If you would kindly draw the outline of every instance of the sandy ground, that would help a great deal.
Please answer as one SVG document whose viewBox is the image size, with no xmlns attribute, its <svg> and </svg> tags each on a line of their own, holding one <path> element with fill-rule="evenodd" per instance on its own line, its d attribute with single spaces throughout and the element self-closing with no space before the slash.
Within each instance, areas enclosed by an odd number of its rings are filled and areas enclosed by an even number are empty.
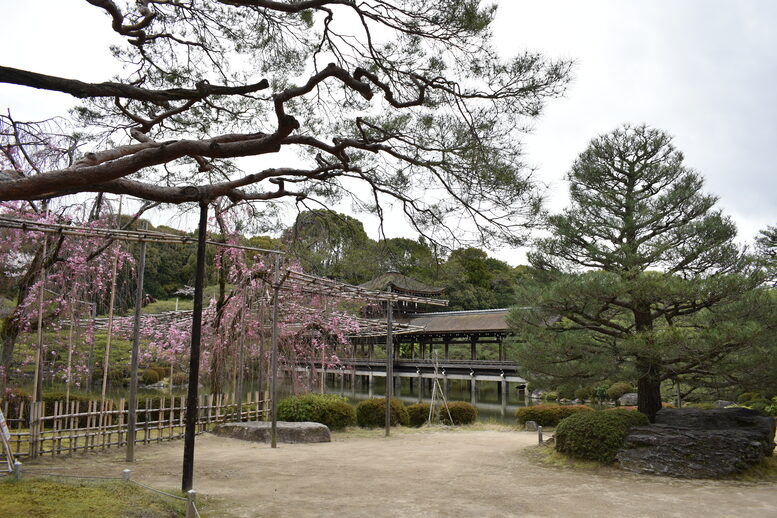
<svg viewBox="0 0 777 518">
<path fill-rule="evenodd" d="M 212 498 L 205 507 L 205 516 L 260 517 L 590 517 L 777 517 L 777 484 L 722 481 L 686 481 L 630 474 L 611 469 L 591 471 L 542 465 L 528 456 L 526 448 L 536 444 L 536 433 L 508 431 L 439 431 L 394 434 L 390 438 L 335 436 L 333 443 L 281 445 L 275 450 L 266 445 L 207 435 L 197 437 L 195 490 Z M 131 466 L 133 478 L 159 488 L 179 488 L 183 441 L 137 447 L 137 462 Z M 33 464 L 81 474 L 117 475 L 126 467 L 120 450 L 107 453 L 37 460 Z"/>
</svg>

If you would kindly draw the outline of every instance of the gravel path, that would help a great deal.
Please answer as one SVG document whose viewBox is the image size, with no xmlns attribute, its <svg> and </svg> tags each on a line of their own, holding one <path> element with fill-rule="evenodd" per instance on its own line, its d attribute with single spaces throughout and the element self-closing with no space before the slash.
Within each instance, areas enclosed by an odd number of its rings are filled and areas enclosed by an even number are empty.
<svg viewBox="0 0 777 518">
<path fill-rule="evenodd" d="M 614 469 L 582 470 L 544 466 L 530 459 L 524 449 L 536 443 L 536 433 L 509 431 L 438 431 L 394 433 L 390 438 L 335 435 L 333 443 L 282 445 L 274 450 L 265 445 L 207 435 L 197 438 L 195 489 L 213 499 L 205 516 L 260 517 L 557 517 L 729 517 L 734 516 L 777 517 L 777 484 L 722 481 L 687 481 L 629 474 Z M 179 487 L 183 442 L 175 442 L 137 447 L 138 461 L 131 467 L 135 479 L 162 489 Z M 33 464 L 81 473 L 116 475 L 126 467 L 121 451 L 39 460 Z"/>
</svg>

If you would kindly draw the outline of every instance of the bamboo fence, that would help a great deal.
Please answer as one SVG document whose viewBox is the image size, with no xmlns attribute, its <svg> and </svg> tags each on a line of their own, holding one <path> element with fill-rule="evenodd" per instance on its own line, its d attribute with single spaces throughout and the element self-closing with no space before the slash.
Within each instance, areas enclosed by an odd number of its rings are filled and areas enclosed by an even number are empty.
<svg viewBox="0 0 777 518">
<path fill-rule="evenodd" d="M 127 442 L 128 416 L 129 409 L 125 397 L 117 401 L 105 400 L 102 409 L 100 399 L 85 401 L 53 401 L 53 412 L 46 414 L 46 402 L 23 401 L 15 408 L 10 410 L 7 401 L 3 409 L 11 436 L 8 443 L 15 458 L 32 458 L 47 455 L 57 455 L 88 451 L 98 451 L 125 446 Z M 173 396 L 138 400 L 135 444 L 146 444 L 184 438 L 186 407 L 185 396 L 179 397 Z M 237 393 L 202 395 L 198 398 L 197 417 L 197 434 L 205 432 L 218 423 L 241 420 L 262 420 L 268 413 L 268 400 L 260 398 L 260 392 L 254 391 L 242 398 L 242 412 L 239 412 Z"/>
</svg>

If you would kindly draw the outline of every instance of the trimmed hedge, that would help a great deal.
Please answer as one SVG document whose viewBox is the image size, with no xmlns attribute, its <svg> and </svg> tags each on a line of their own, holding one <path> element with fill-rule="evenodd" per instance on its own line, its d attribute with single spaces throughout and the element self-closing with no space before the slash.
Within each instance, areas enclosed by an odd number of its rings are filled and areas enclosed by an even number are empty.
<svg viewBox="0 0 777 518">
<path fill-rule="evenodd" d="M 333 430 L 338 430 L 354 424 L 356 420 L 356 414 L 353 408 L 344 397 L 338 395 L 309 393 L 302 395 L 293 395 L 280 401 L 277 408 L 279 420 L 293 422 L 315 422 L 323 424 Z"/>
<path fill-rule="evenodd" d="M 584 405 L 558 405 L 542 404 L 531 406 L 518 408 L 516 412 L 516 417 L 518 424 L 523 424 L 527 421 L 534 421 L 541 426 L 557 426 L 561 420 L 575 413 L 593 411 L 591 407 Z"/>
<path fill-rule="evenodd" d="M 451 424 L 448 414 L 445 410 L 444 405 L 440 410 L 440 419 L 445 424 L 461 425 L 473 423 L 477 418 L 477 408 L 473 405 L 467 402 L 448 402 L 448 409 L 450 413 L 450 417 L 453 421 Z"/>
<path fill-rule="evenodd" d="M 631 384 L 624 382 L 616 382 L 610 386 L 607 390 L 607 395 L 611 400 L 616 401 L 625 394 L 635 392 L 634 388 Z"/>
<path fill-rule="evenodd" d="M 356 414 L 357 424 L 361 427 L 379 427 L 385 425 L 385 398 L 372 398 L 360 402 L 356 408 Z M 409 417 L 407 409 L 399 399 L 392 398 L 390 404 L 390 425 L 395 427 L 398 423 L 406 427 L 409 423 Z"/>
<path fill-rule="evenodd" d="M 159 382 L 160 378 L 158 372 L 154 369 L 147 369 L 142 372 L 141 378 L 144 385 L 151 385 Z"/>
<path fill-rule="evenodd" d="M 407 406 L 406 410 L 407 410 L 409 418 L 409 426 L 415 427 L 419 427 L 425 424 L 429 416 L 430 407 L 430 403 L 418 403 Z"/>
<path fill-rule="evenodd" d="M 615 457 L 631 427 L 649 424 L 648 417 L 639 412 L 628 410 L 616 410 L 606 411 L 580 412 L 570 416 L 559 423 L 555 436 L 556 450 L 572 457 L 581 459 L 598 461 L 604 463 L 610 463 L 614 461 Z"/>
</svg>

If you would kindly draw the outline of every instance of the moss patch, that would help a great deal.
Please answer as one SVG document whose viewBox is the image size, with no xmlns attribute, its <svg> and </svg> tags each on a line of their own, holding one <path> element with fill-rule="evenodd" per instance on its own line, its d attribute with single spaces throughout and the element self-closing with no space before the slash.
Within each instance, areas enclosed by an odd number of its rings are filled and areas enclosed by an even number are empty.
<svg viewBox="0 0 777 518">
<path fill-rule="evenodd" d="M 94 518 L 172 518 L 185 516 L 184 503 L 159 496 L 134 485 L 118 482 L 104 483 L 82 482 L 66 482 L 42 479 L 29 479 L 18 482 L 11 480 L 0 480 L 0 516 L 79 518 L 87 516 Z"/>
</svg>

